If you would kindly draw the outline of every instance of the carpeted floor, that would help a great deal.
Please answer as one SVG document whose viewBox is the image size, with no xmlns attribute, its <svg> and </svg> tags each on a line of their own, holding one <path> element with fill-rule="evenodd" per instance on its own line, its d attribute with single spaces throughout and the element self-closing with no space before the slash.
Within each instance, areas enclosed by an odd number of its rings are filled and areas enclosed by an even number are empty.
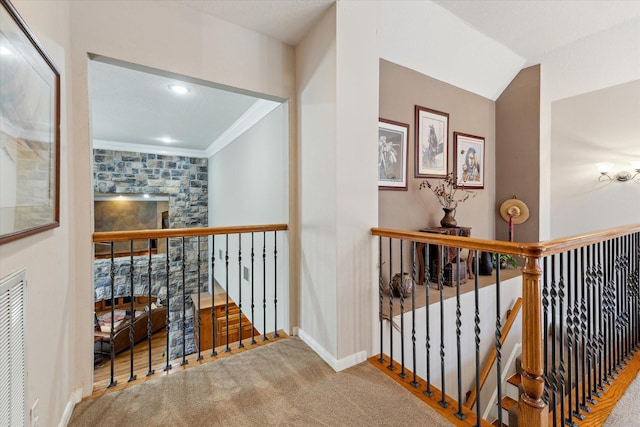
<svg viewBox="0 0 640 427">
<path fill-rule="evenodd" d="M 81 402 L 75 408 L 68 426 L 139 426 L 143 425 L 164 426 L 246 426 L 269 425 L 305 426 L 406 426 L 427 425 L 431 427 L 448 426 L 452 425 L 422 402 L 367 362 L 337 373 L 298 338 L 292 337 L 239 354 L 151 381 L 94 399 Z"/>
<path fill-rule="evenodd" d="M 613 410 L 603 425 L 605 427 L 640 427 L 640 374 L 637 374 L 632 383 L 630 384 L 625 393 L 616 404 Z"/>
</svg>

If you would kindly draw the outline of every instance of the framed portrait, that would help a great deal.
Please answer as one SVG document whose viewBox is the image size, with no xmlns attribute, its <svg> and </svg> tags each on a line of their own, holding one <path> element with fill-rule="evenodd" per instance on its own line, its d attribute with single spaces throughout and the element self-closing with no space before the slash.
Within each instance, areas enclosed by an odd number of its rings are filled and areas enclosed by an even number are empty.
<svg viewBox="0 0 640 427">
<path fill-rule="evenodd" d="M 458 132 L 454 132 L 454 144 L 456 176 L 456 186 L 460 187 L 481 189 L 484 188 L 484 146 L 485 138 Z"/>
<path fill-rule="evenodd" d="M 395 121 L 379 118 L 378 144 L 379 152 L 378 175 L 378 185 L 380 190 L 407 190 L 408 146 L 408 141 L 409 125 Z"/>
<path fill-rule="evenodd" d="M 9 0 L 0 0 L 0 80 L 0 244 L 59 226 L 60 84 L 60 73 L 36 40 Z"/>
<path fill-rule="evenodd" d="M 415 105 L 415 177 L 445 177 L 448 172 L 448 148 L 449 114 Z"/>
</svg>

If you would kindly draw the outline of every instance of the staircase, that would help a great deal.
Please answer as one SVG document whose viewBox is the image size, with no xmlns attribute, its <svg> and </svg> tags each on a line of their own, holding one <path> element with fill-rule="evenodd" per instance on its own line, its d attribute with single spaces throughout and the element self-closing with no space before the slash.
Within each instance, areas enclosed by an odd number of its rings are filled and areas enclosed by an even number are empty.
<svg viewBox="0 0 640 427">
<path fill-rule="evenodd" d="M 514 427 L 518 425 L 517 420 L 517 412 L 519 396 L 523 391 L 521 387 L 521 379 L 522 367 L 521 356 L 518 356 L 515 361 L 516 369 L 516 373 L 509 377 L 503 386 L 503 392 L 504 394 L 499 408 L 502 412 L 502 421 L 504 426 Z M 495 420 L 493 424 L 498 427 L 498 420 Z"/>
</svg>

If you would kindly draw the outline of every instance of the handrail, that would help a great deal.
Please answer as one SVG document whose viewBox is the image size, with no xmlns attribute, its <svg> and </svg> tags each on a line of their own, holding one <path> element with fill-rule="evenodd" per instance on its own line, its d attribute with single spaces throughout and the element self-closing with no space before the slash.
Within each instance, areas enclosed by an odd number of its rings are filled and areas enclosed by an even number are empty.
<svg viewBox="0 0 640 427">
<path fill-rule="evenodd" d="M 518 298 L 511 310 L 510 309 L 501 335 L 500 342 L 501 346 L 504 343 L 517 316 L 522 305 L 522 298 Z M 489 375 L 497 356 L 497 351 L 495 346 L 492 348 L 488 358 L 480 374 L 480 389 L 482 388 Z M 464 404 L 467 408 L 471 408 L 474 404 L 476 400 L 478 391 L 475 387 L 470 392 Z"/>
<path fill-rule="evenodd" d="M 429 243 L 457 247 L 463 247 L 467 249 L 501 253 L 524 257 L 531 257 L 538 258 L 559 253 L 633 233 L 640 232 L 640 224 L 627 225 L 629 226 L 616 227 L 599 231 L 549 240 L 548 241 L 529 243 L 501 241 L 468 237 L 453 236 L 431 233 L 383 228 L 371 228 L 371 235 L 408 240 L 423 243 Z"/>
<path fill-rule="evenodd" d="M 612 259 L 612 252 L 621 250 L 633 253 L 636 270 L 640 262 L 639 248 L 640 224 L 629 225 L 539 242 L 527 243 L 499 241 L 416 231 L 376 228 L 371 229 L 372 235 L 396 240 L 429 244 L 487 252 L 513 255 L 524 258 L 522 265 L 522 363 L 521 384 L 524 390 L 519 396 L 518 421 L 520 425 L 546 427 L 549 423 L 549 407 L 544 399 L 546 366 L 543 344 L 545 329 L 543 331 L 543 295 L 546 291 L 547 277 L 544 272 L 549 267 L 542 265 L 543 258 L 553 255 L 559 255 L 560 269 L 562 269 L 563 255 L 577 249 L 587 248 L 578 257 L 586 256 L 580 263 L 591 263 L 595 255 L 600 263 L 600 257 L 609 257 L 611 262 L 618 262 Z M 629 308 L 622 303 L 622 308 L 608 315 L 606 327 L 610 328 L 618 325 L 617 315 L 623 320 L 629 315 L 624 310 Z M 587 268 L 583 273 L 586 277 L 581 292 L 589 294 L 597 291 L 584 288 L 595 282 L 592 277 L 595 273 Z M 616 336 L 618 357 L 625 351 L 630 344 L 626 335 L 621 338 Z M 614 274 L 622 274 L 622 281 L 631 272 L 627 266 L 619 273 Z M 613 242 L 635 235 L 633 243 L 629 241 Z M 560 308 L 562 312 L 562 294 L 560 294 Z M 584 397 L 592 392 L 583 390 Z M 477 377 L 479 382 L 480 375 L 478 366 Z M 545 306 L 545 315 L 550 308 Z M 479 400 L 475 396 L 476 406 Z M 392 252 L 389 246 L 389 257 Z M 559 391 L 553 393 L 562 392 L 562 385 Z M 552 282 L 552 298 L 554 290 Z"/>
<path fill-rule="evenodd" d="M 164 238 L 188 237 L 218 235 L 225 234 L 238 234 L 256 232 L 281 231 L 288 230 L 288 224 L 268 224 L 264 225 L 255 225 L 222 227 L 198 227 L 190 228 L 158 229 L 108 232 L 97 232 L 93 233 L 93 242 L 109 242 Z"/>
</svg>

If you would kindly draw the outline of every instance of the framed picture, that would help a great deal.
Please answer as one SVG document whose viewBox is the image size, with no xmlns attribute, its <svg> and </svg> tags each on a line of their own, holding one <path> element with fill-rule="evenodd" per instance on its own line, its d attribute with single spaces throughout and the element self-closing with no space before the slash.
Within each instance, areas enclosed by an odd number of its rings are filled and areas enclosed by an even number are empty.
<svg viewBox="0 0 640 427">
<path fill-rule="evenodd" d="M 378 144 L 379 151 L 378 176 L 378 185 L 380 190 L 407 190 L 408 142 L 409 125 L 402 123 L 380 118 L 379 121 Z"/>
<path fill-rule="evenodd" d="M 0 0 L 0 91 L 0 245 L 20 238 L 59 226 L 60 78 L 59 71 L 38 43 L 25 23 L 8 0 Z"/>
<path fill-rule="evenodd" d="M 415 105 L 415 177 L 445 177 L 448 172 L 448 128 L 449 114 Z"/>
<path fill-rule="evenodd" d="M 454 132 L 454 144 L 456 176 L 456 187 L 475 188 L 481 189 L 484 188 L 484 138 L 459 132 Z"/>
</svg>

